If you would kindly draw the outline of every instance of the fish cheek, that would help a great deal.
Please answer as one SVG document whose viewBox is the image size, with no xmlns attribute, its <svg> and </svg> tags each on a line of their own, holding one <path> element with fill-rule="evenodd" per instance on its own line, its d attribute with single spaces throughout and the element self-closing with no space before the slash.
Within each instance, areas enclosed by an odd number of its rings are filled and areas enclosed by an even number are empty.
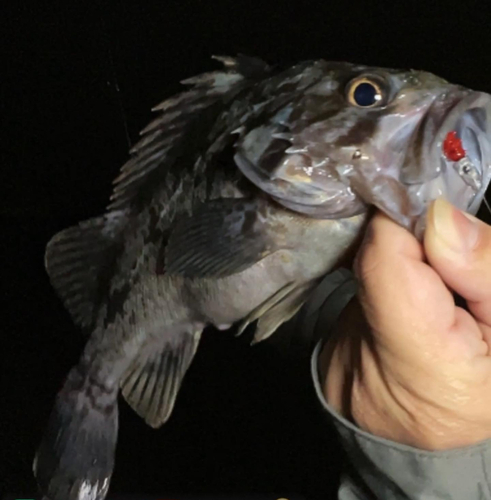
<svg viewBox="0 0 491 500">
<path fill-rule="evenodd" d="M 370 114 L 369 116 L 356 122 L 354 126 L 344 135 L 338 137 L 335 143 L 335 147 L 339 147 L 360 146 L 372 138 L 376 130 L 378 121 L 376 117 Z"/>
</svg>

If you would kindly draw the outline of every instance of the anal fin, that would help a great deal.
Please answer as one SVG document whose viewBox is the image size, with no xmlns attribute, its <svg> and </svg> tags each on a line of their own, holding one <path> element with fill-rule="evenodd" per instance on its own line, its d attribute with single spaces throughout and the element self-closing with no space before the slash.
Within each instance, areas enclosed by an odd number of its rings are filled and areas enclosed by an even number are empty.
<svg viewBox="0 0 491 500">
<path fill-rule="evenodd" d="M 171 343 L 165 344 L 162 349 L 154 349 L 142 351 L 141 355 L 136 359 L 128 370 L 121 384 L 122 394 L 134 411 L 143 418 L 152 428 L 158 428 L 168 420 L 173 409 L 177 395 L 182 383 L 183 378 L 195 354 L 202 331 L 197 331 L 193 333 L 185 333 Z"/>
</svg>

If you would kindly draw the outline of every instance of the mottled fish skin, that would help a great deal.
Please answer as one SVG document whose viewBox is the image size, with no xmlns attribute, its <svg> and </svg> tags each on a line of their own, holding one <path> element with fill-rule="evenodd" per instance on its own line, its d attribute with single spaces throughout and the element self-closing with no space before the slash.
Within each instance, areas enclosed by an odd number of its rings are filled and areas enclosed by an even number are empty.
<svg viewBox="0 0 491 500">
<path fill-rule="evenodd" d="M 113 468 L 118 425 L 117 400 L 119 389 L 130 406 L 150 425 L 157 428 L 170 417 L 181 382 L 195 354 L 202 330 L 209 324 L 223 330 L 241 320 L 242 328 L 256 320 L 255 342 L 263 340 L 298 311 L 320 279 L 356 246 L 365 225 L 369 206 L 375 205 L 412 230 L 435 192 L 472 211 L 482 194 L 466 184 L 451 166 L 441 164 L 438 141 L 449 126 L 475 131 L 474 150 L 482 186 L 489 182 L 488 141 L 480 136 L 487 131 L 489 97 L 451 85 L 428 73 L 390 70 L 322 61 L 308 61 L 280 71 L 257 59 L 218 57 L 225 68 L 184 81 L 191 89 L 156 106 L 158 116 L 144 131 L 118 177 L 106 213 L 55 235 L 46 248 L 46 267 L 52 283 L 77 325 L 90 334 L 79 363 L 72 369 L 57 399 L 34 463 L 34 472 L 43 493 L 50 500 L 103 500 L 108 490 Z M 380 86 L 381 102 L 377 107 L 361 108 L 350 102 L 346 89 L 363 76 Z M 484 110 L 485 118 L 472 114 L 465 111 L 473 106 Z"/>
</svg>

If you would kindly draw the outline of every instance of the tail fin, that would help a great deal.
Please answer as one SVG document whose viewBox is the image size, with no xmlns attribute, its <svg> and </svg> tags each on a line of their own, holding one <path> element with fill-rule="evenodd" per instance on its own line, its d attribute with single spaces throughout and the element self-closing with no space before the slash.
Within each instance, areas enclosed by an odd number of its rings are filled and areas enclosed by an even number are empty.
<svg viewBox="0 0 491 500">
<path fill-rule="evenodd" d="M 75 367 L 70 374 L 65 385 L 57 397 L 56 402 L 49 419 L 48 426 L 36 455 L 33 468 L 39 487 L 48 500 L 103 500 L 107 493 L 114 464 L 114 455 L 117 437 L 118 420 L 117 401 L 117 389 L 109 391 L 105 388 L 96 384 L 83 382 Z"/>
</svg>

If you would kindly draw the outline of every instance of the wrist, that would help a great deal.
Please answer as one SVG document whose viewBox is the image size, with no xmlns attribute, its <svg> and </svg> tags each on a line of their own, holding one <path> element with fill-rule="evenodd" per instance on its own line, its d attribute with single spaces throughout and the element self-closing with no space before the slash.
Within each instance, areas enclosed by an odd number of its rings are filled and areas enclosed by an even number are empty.
<svg viewBox="0 0 491 500">
<path fill-rule="evenodd" d="M 486 395 L 491 392 L 491 380 L 488 376 L 488 359 L 480 358 L 469 360 L 467 355 L 460 362 L 454 352 L 451 356 L 441 354 L 430 359 L 428 354 L 423 354 L 412 346 L 401 342 L 389 349 L 387 345 L 377 342 L 355 300 L 346 307 L 319 356 L 318 364 L 321 388 L 325 399 L 336 412 L 361 429 L 379 437 L 425 450 L 442 450 L 471 445 L 491 437 L 491 417 Z M 399 337 L 409 336 L 406 332 L 399 331 Z"/>
<path fill-rule="evenodd" d="M 361 429 L 375 436 L 423 450 L 433 451 L 444 450 L 473 445 L 491 437 L 491 422 L 483 422 L 483 418 L 469 418 L 465 411 L 461 414 L 452 404 L 445 406 L 445 401 L 450 401 L 457 396 L 451 393 L 444 395 L 446 389 L 435 381 L 413 378 L 406 383 L 381 368 L 368 344 L 359 337 L 350 335 L 339 338 L 325 346 L 319 356 L 320 380 L 325 400 L 335 411 Z M 432 394 L 435 391 L 439 392 L 439 398 Z"/>
</svg>

